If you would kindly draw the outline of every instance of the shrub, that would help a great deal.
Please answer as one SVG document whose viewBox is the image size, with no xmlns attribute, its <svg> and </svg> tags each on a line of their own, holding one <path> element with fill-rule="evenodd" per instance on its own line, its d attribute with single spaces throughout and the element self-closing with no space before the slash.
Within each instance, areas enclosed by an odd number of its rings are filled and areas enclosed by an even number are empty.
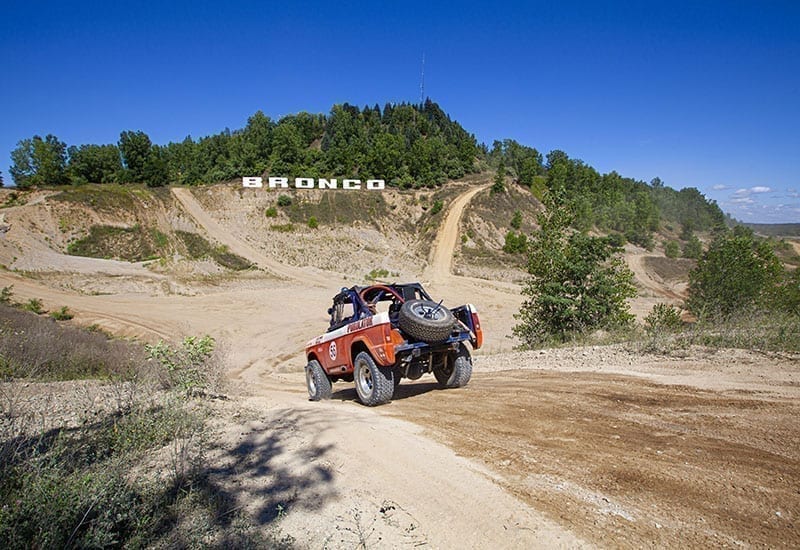
<svg viewBox="0 0 800 550">
<path fill-rule="evenodd" d="M 42 301 L 37 298 L 31 298 L 28 302 L 22 305 L 22 309 L 37 314 L 45 313 L 42 307 Z"/>
<path fill-rule="evenodd" d="M 729 315 L 737 311 L 769 306 L 771 301 L 783 276 L 783 268 L 768 243 L 755 239 L 751 231 L 737 227 L 733 233 L 724 233 L 717 236 L 689 276 L 689 294 L 687 305 L 690 311 L 697 316 L 719 317 Z"/>
<path fill-rule="evenodd" d="M 643 230 L 636 230 L 632 229 L 625 232 L 625 239 L 629 242 L 650 251 L 654 250 L 654 242 L 651 234 Z"/>
<path fill-rule="evenodd" d="M 292 223 L 288 223 L 286 224 L 274 224 L 270 226 L 270 230 L 286 233 L 294 232 L 295 228 Z"/>
<path fill-rule="evenodd" d="M 505 243 L 503 247 L 503 251 L 509 254 L 516 254 L 523 253 L 527 250 L 528 244 L 527 236 L 522 233 L 516 233 L 512 231 L 508 231 L 505 237 Z"/>
<path fill-rule="evenodd" d="M 443 207 L 443 203 L 442 201 L 437 199 L 434 203 L 431 209 L 431 214 L 433 215 L 437 214 L 442 211 Z"/>
<path fill-rule="evenodd" d="M 522 223 L 522 214 L 520 210 L 515 210 L 511 220 L 510 224 L 513 229 L 520 230 Z"/>
<path fill-rule="evenodd" d="M 365 279 L 373 281 L 379 279 L 384 279 L 390 275 L 389 271 L 383 268 L 377 268 L 372 270 L 366 275 Z"/>
<path fill-rule="evenodd" d="M 796 268 L 791 274 L 787 273 L 780 285 L 777 292 L 777 299 L 776 301 L 778 308 L 795 315 L 800 315 L 800 268 Z"/>
<path fill-rule="evenodd" d="M 157 362 L 164 370 L 166 377 L 162 379 L 165 389 L 178 388 L 186 393 L 191 394 L 204 391 L 216 382 L 212 374 L 209 363 L 215 348 L 215 342 L 213 338 L 207 335 L 200 338 L 194 337 L 186 337 L 179 348 L 173 347 L 161 340 L 156 345 L 144 345 L 148 359 Z"/>
<path fill-rule="evenodd" d="M 674 306 L 662 303 L 654 304 L 652 309 L 644 319 L 646 332 L 652 336 L 665 331 L 672 332 L 681 328 L 682 324 L 680 310 Z"/>
<path fill-rule="evenodd" d="M 255 266 L 249 260 L 232 252 L 230 252 L 227 246 L 223 245 L 223 246 L 216 247 L 211 251 L 211 255 L 215 262 L 224 267 L 236 271 L 240 271 L 250 269 Z"/>
<path fill-rule="evenodd" d="M 701 242 L 696 235 L 692 235 L 688 241 L 684 246 L 683 251 L 683 257 L 693 259 L 699 259 L 703 253 L 703 248 Z"/>
<path fill-rule="evenodd" d="M 265 213 L 266 217 L 271 218 L 273 218 L 277 217 L 277 209 L 275 206 L 271 206 L 266 209 Z"/>
<path fill-rule="evenodd" d="M 620 233 L 611 233 L 606 236 L 607 242 L 614 248 L 622 248 L 626 244 L 626 240 L 624 235 Z"/>
<path fill-rule="evenodd" d="M 143 359 L 140 348 L 132 343 L 119 340 L 112 340 L 102 332 L 70 326 L 60 325 L 40 316 L 8 306 L 0 305 L 0 376 L 50 380 L 62 380 L 91 377 L 108 378 L 126 378 Z"/>
<path fill-rule="evenodd" d="M 91 226 L 88 235 L 69 244 L 66 252 L 71 255 L 98 258 L 115 258 L 132 262 L 148 260 L 156 256 L 157 247 L 154 240 L 159 235 L 166 237 L 159 232 L 147 231 L 137 224 L 130 228 L 122 227 L 98 225 Z"/>
<path fill-rule="evenodd" d="M 319 226 L 319 222 L 318 222 L 316 217 L 312 216 L 308 219 L 308 220 L 307 224 L 309 228 L 314 229 L 318 228 Z"/>
<path fill-rule="evenodd" d="M 156 246 L 161 249 L 166 248 L 169 242 L 167 235 L 162 232 L 156 228 L 151 228 L 151 235 L 154 241 Z"/>
<path fill-rule="evenodd" d="M 619 257 L 614 256 L 615 250 L 605 238 L 592 237 L 577 233 L 570 233 L 569 228 L 574 218 L 573 211 L 555 196 L 549 194 L 545 196 L 546 210 L 536 218 L 541 228 L 529 248 L 528 271 L 530 275 L 521 293 L 527 297 L 515 318 L 520 322 L 511 330 L 528 347 L 544 343 L 553 338 L 563 341 L 588 330 L 629 326 L 633 320 L 628 308 L 627 299 L 636 295 L 632 273 Z"/>
<path fill-rule="evenodd" d="M 246 259 L 229 251 L 226 245 L 214 247 L 204 238 L 196 233 L 181 231 L 179 230 L 174 233 L 183 241 L 189 255 L 193 259 L 200 259 L 206 257 L 210 257 L 218 264 L 229 269 L 236 270 L 243 270 L 252 268 L 253 264 Z"/>
<path fill-rule="evenodd" d="M 668 258 L 674 259 L 678 257 L 679 253 L 679 243 L 676 241 L 668 241 L 664 247 L 665 256 Z"/>
<path fill-rule="evenodd" d="M 287 207 L 291 205 L 292 203 L 292 199 L 290 196 L 282 194 L 278 198 L 277 202 L 278 206 L 283 207 Z"/>
<path fill-rule="evenodd" d="M 57 321 L 61 321 L 68 320 L 72 319 L 74 316 L 69 310 L 68 306 L 63 306 L 58 310 L 54 311 L 50 313 L 50 317 L 51 317 Z"/>
<path fill-rule="evenodd" d="M 13 285 L 3 287 L 0 291 L 0 303 L 10 305 L 11 301 Z"/>
</svg>

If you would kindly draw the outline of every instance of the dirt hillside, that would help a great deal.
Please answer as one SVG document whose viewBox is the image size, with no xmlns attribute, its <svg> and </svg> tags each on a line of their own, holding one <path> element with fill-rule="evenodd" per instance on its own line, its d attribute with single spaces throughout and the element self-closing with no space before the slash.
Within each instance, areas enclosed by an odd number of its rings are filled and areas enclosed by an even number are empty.
<svg viewBox="0 0 800 550">
<path fill-rule="evenodd" d="M 321 192 L 293 195 L 290 207 L 277 207 L 277 194 L 222 185 L 133 198 L 128 218 L 83 200 L 55 200 L 49 192 L 28 195 L 26 204 L 3 209 L 7 231 L 0 236 L 0 285 L 13 285 L 15 299 L 41 298 L 48 309 L 69 305 L 81 324 L 97 324 L 117 334 L 152 340 L 211 333 L 228 350 L 229 399 L 218 404 L 217 437 L 207 456 L 215 475 L 254 520 L 266 526 L 276 522 L 305 547 L 433 548 L 674 547 L 740 546 L 795 547 L 799 545 L 800 428 L 797 422 L 798 358 L 733 350 L 714 352 L 692 347 L 675 356 L 656 356 L 620 346 L 515 352 L 509 335 L 521 300 L 516 276 L 488 277 L 489 270 L 456 275 L 466 256 L 458 250 L 473 219 L 469 205 L 486 191 L 466 182 L 445 194 L 393 192 L 326 207 Z M 302 344 L 325 329 L 327 304 L 340 287 L 360 283 L 375 269 L 374 275 L 400 280 L 419 279 L 447 305 L 476 303 L 486 332 L 486 347 L 476 354 L 474 378 L 465 389 L 439 391 L 429 377 L 400 387 L 397 400 L 372 410 L 358 404 L 351 384 L 337 383 L 331 402 L 308 403 L 303 374 Z M 135 262 L 65 255 L 70 243 L 87 237 L 95 225 L 145 228 L 162 259 Z M 648 259 L 659 255 L 632 248 L 625 253 L 645 296 L 633 305 L 640 313 L 656 301 L 678 301 L 685 291 L 680 282 Z M 193 258 L 180 232 L 198 234 L 218 253 L 227 251 L 255 265 L 240 272 L 220 265 L 210 256 Z M 358 224 L 336 222 L 337 209 L 357 208 L 363 213 Z M 307 224 L 312 214 L 320 223 L 316 230 Z"/>
</svg>

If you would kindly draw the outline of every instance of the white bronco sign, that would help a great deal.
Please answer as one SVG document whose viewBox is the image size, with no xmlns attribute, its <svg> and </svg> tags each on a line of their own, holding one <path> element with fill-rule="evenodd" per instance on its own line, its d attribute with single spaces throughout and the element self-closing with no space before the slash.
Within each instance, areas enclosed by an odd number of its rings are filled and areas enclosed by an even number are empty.
<svg viewBox="0 0 800 550">
<path fill-rule="evenodd" d="M 338 180 L 334 178 L 330 179 L 321 178 L 317 180 L 313 178 L 298 177 L 293 180 L 293 187 L 299 189 L 338 189 L 355 190 L 362 189 L 362 181 L 359 179 L 342 179 L 340 188 Z M 290 188 L 289 178 L 283 177 L 268 177 L 268 186 L 270 189 L 281 188 Z M 242 180 L 243 187 L 250 188 L 262 188 L 264 184 L 262 177 L 243 177 Z M 365 188 L 368 190 L 383 190 L 385 187 L 385 180 L 381 179 L 370 179 L 365 182 Z"/>
</svg>

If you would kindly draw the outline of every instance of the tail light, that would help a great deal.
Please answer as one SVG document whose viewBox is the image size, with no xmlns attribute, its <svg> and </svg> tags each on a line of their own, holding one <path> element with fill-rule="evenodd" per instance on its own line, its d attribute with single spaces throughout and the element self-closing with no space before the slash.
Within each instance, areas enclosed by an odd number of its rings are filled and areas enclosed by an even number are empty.
<svg viewBox="0 0 800 550">
<path fill-rule="evenodd" d="M 471 315 L 472 323 L 475 336 L 475 339 L 472 343 L 474 348 L 477 349 L 481 347 L 483 343 L 483 335 L 479 318 L 477 313 L 473 312 Z"/>
</svg>

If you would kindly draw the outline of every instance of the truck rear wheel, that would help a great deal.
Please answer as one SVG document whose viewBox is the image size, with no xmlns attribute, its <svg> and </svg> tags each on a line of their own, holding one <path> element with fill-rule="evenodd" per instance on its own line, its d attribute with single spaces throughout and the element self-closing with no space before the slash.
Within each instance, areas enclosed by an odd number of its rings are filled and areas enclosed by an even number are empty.
<svg viewBox="0 0 800 550">
<path fill-rule="evenodd" d="M 391 367 L 381 367 L 376 364 L 369 353 L 362 351 L 356 357 L 354 363 L 354 380 L 357 394 L 360 400 L 364 405 L 371 406 L 381 405 L 390 401 L 395 390 L 394 379 L 395 373 Z"/>
<path fill-rule="evenodd" d="M 332 385 L 330 380 L 321 365 L 317 360 L 310 360 L 306 367 L 306 378 L 309 397 L 311 401 L 319 401 L 325 399 L 330 399 L 332 392 Z"/>
<path fill-rule="evenodd" d="M 447 357 L 447 361 L 433 368 L 433 372 L 439 385 L 443 388 L 457 388 L 465 386 L 470 380 L 472 372 L 472 365 L 471 356 L 466 346 L 462 343 L 456 353 Z"/>
</svg>

